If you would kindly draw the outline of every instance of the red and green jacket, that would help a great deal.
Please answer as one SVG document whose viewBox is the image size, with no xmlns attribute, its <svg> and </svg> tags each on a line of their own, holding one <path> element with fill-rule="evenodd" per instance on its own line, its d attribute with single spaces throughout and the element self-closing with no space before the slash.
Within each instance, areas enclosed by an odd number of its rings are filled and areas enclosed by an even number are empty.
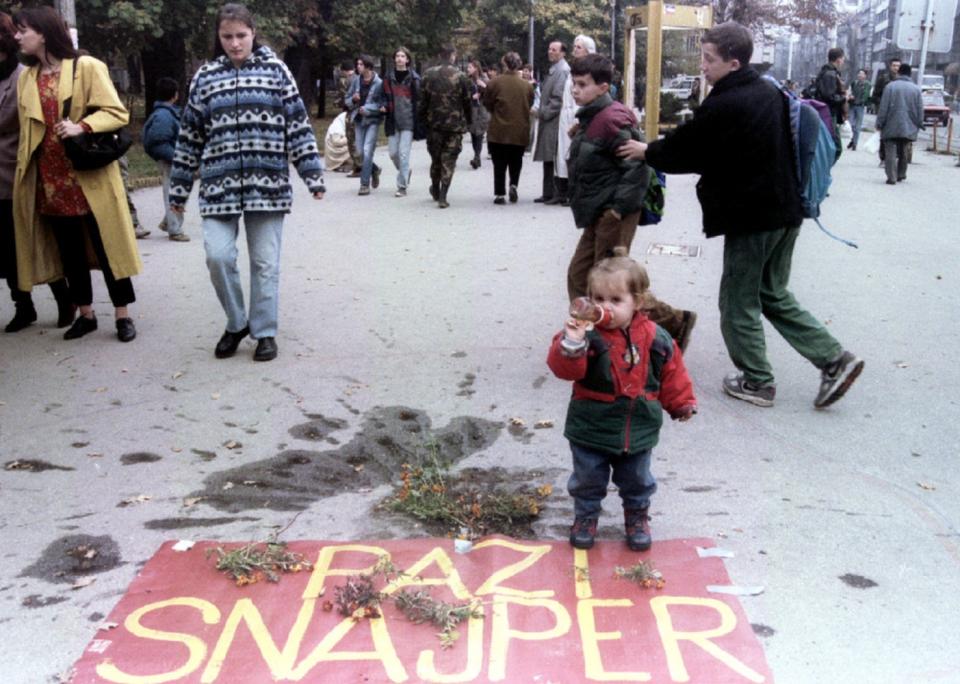
<svg viewBox="0 0 960 684">
<path fill-rule="evenodd" d="M 613 454 L 634 453 L 651 448 L 657 444 L 664 409 L 673 417 L 682 416 L 696 405 L 693 387 L 678 347 L 665 330 L 638 312 L 626 330 L 597 329 L 587 333 L 587 347 L 580 352 L 572 354 L 561 347 L 562 331 L 554 337 L 547 359 L 548 365 L 557 378 L 574 381 L 572 397 L 568 408 L 564 436 L 572 442 L 590 449 Z"/>
</svg>

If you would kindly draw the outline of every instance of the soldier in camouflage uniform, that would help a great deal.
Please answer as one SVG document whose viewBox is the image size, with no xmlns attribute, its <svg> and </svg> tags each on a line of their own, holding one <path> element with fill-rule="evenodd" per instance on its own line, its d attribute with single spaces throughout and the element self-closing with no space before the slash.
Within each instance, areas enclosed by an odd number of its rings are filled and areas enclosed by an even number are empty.
<svg viewBox="0 0 960 684">
<path fill-rule="evenodd" d="M 428 68 L 422 78 L 421 96 L 418 102 L 418 116 L 425 123 L 427 130 L 427 145 L 431 158 L 431 196 L 437 201 L 440 208 L 448 207 L 447 194 L 462 146 L 462 137 L 472 121 L 470 86 L 468 77 L 452 65 L 456 58 L 456 50 L 450 46 L 444 46 L 438 56 L 438 65 Z"/>
</svg>

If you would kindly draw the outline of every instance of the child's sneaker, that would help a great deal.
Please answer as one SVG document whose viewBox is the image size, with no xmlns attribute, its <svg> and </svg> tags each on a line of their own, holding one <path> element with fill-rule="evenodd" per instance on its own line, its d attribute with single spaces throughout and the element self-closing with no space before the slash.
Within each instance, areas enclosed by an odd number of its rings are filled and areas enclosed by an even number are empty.
<svg viewBox="0 0 960 684">
<path fill-rule="evenodd" d="M 864 366 L 864 362 L 849 351 L 843 351 L 838 357 L 823 368 L 822 372 L 820 389 L 814 403 L 815 408 L 824 408 L 834 403 L 842 397 L 860 374 Z"/>
<path fill-rule="evenodd" d="M 627 546 L 634 551 L 644 551 L 649 549 L 652 544 L 652 538 L 650 534 L 648 508 L 640 509 L 624 509 L 626 540 Z"/>
<path fill-rule="evenodd" d="M 598 518 L 578 518 L 575 519 L 570 531 L 569 542 L 574 548 L 581 549 L 590 549 L 594 545 L 598 522 Z"/>
<path fill-rule="evenodd" d="M 724 378 L 722 388 L 726 394 L 761 407 L 769 407 L 773 406 L 776 392 L 776 388 L 774 384 L 758 385 L 746 380 L 742 374 L 732 374 Z"/>
</svg>

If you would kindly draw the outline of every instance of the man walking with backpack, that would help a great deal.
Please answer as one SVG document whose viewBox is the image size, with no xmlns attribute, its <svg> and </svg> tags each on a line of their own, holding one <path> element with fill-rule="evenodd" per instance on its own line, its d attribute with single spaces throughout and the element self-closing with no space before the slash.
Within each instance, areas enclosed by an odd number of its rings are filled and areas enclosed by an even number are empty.
<svg viewBox="0 0 960 684">
<path fill-rule="evenodd" d="M 803 217 L 786 101 L 778 89 L 748 65 L 754 48 L 750 31 L 736 22 L 726 22 L 705 32 L 702 41 L 702 71 L 713 88 L 691 120 L 663 139 L 647 144 L 631 140 L 620 148 L 621 157 L 643 159 L 665 173 L 699 173 L 697 192 L 702 207 L 704 230 L 707 238 L 724 235 L 724 261 L 719 297 L 721 329 L 728 353 L 738 372 L 725 378 L 721 387 L 727 394 L 759 406 L 772 407 L 777 389 L 767 356 L 761 313 L 793 348 L 821 370 L 821 384 L 813 405 L 817 408 L 827 407 L 842 397 L 863 369 L 863 361 L 844 349 L 819 321 L 802 308 L 787 288 L 793 251 Z"/>
</svg>

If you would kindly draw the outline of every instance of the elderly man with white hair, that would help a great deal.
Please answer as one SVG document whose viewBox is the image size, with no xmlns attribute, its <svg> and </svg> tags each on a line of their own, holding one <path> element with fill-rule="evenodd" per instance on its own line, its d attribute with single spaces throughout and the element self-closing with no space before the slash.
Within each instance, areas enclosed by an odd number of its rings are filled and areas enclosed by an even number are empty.
<svg viewBox="0 0 960 684">
<path fill-rule="evenodd" d="M 572 76 L 568 75 L 563 94 L 563 104 L 559 116 L 559 124 L 558 147 L 554 169 L 556 186 L 559 194 L 548 204 L 557 204 L 568 205 L 568 167 L 567 163 L 572 137 L 569 133 L 570 129 L 576 124 L 576 113 L 578 109 L 572 94 Z M 572 54 L 574 59 L 596 52 L 596 42 L 591 38 L 585 35 L 578 35 L 573 42 Z"/>
</svg>

